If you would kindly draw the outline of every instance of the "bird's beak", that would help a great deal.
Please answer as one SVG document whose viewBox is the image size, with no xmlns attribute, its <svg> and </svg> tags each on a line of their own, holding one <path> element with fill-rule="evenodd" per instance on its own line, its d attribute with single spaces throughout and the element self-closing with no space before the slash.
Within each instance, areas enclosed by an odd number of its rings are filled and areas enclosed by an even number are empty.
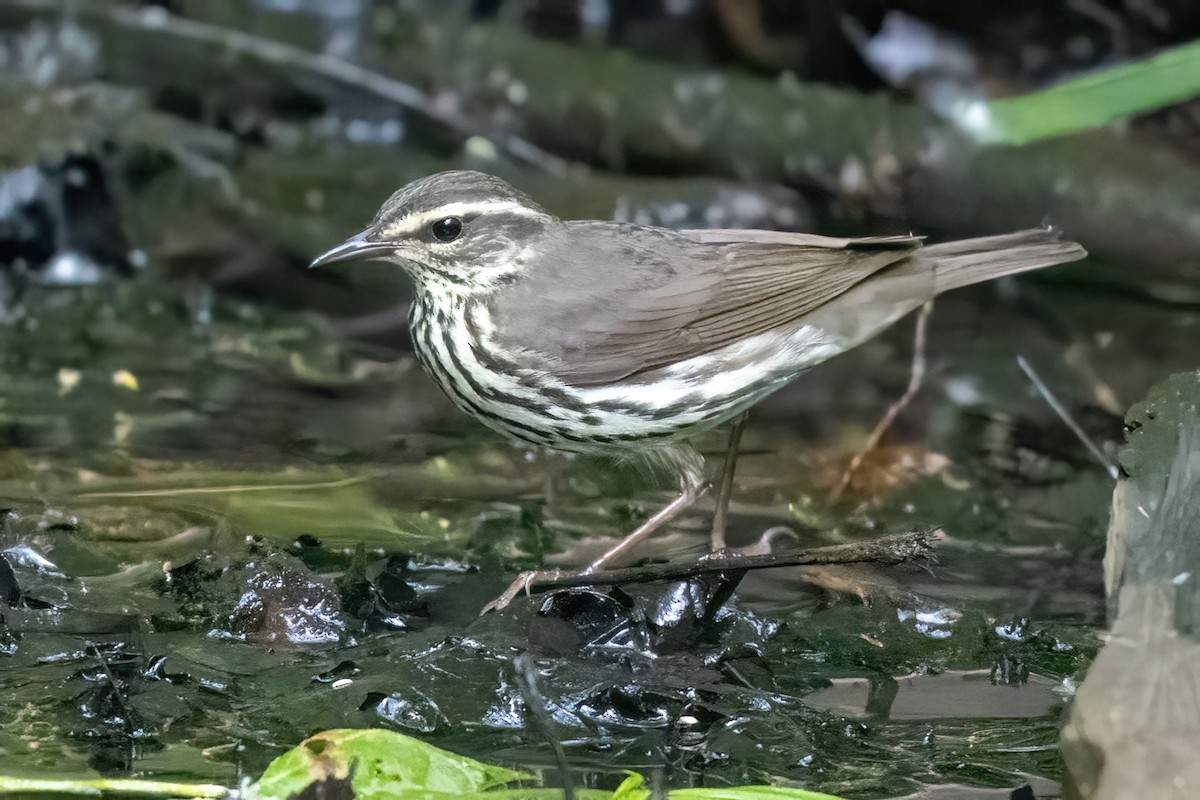
<svg viewBox="0 0 1200 800">
<path fill-rule="evenodd" d="M 359 259 L 367 260 L 384 257 L 394 252 L 396 248 L 394 244 L 383 242 L 372 242 L 367 239 L 368 231 L 363 231 L 322 254 L 310 263 L 309 269 L 325 266 L 333 263 Z"/>
</svg>

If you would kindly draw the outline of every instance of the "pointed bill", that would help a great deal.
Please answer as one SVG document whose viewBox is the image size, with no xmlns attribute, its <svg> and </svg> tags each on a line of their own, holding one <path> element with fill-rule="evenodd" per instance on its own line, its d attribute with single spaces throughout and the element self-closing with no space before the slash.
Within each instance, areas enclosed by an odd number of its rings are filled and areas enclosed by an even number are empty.
<svg viewBox="0 0 1200 800">
<path fill-rule="evenodd" d="M 396 249 L 394 245 L 384 242 L 372 242 L 367 239 L 368 231 L 363 231 L 317 257 L 309 265 L 309 269 L 321 267 L 338 262 L 361 259 L 366 260 L 384 257 L 392 253 Z"/>
</svg>

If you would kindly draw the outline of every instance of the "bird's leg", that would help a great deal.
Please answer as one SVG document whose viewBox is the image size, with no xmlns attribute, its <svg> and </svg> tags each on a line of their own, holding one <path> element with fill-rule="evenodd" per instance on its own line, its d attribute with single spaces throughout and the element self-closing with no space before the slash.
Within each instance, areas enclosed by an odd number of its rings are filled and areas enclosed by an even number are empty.
<svg viewBox="0 0 1200 800">
<path fill-rule="evenodd" d="M 663 525 L 675 518 L 694 504 L 707 491 L 708 486 L 703 479 L 703 457 L 691 448 L 684 445 L 662 451 L 665 461 L 680 471 L 681 491 L 674 499 L 578 573 L 584 575 L 595 573 L 636 546 Z M 527 593 L 535 582 L 561 577 L 562 570 L 525 571 L 498 597 L 483 608 L 481 614 L 504 608 L 523 591 Z"/>
<path fill-rule="evenodd" d="M 935 302 L 931 298 L 921 308 L 917 316 L 914 336 L 913 355 L 909 383 L 903 395 L 890 405 L 887 411 L 869 435 L 865 444 L 855 455 L 844 472 L 838 485 L 831 496 L 834 501 L 838 500 L 848 487 L 855 473 L 861 466 L 866 456 L 874 449 L 900 413 L 907 407 L 922 385 L 926 369 L 925 351 L 927 324 Z"/>
<path fill-rule="evenodd" d="M 731 498 L 739 446 L 748 413 L 743 411 L 734 421 L 730 431 L 728 445 L 717 489 L 714 514 L 710 537 L 710 548 L 714 553 L 726 549 L 726 532 L 729 506 Z"/>
<path fill-rule="evenodd" d="M 589 574 L 597 571 L 634 547 L 663 525 L 676 517 L 695 503 L 709 488 L 705 478 L 704 456 L 688 444 L 676 444 L 661 448 L 647 455 L 652 461 L 656 461 L 660 466 L 674 471 L 679 480 L 680 494 L 583 570 L 581 574 Z"/>
<path fill-rule="evenodd" d="M 692 505 L 703 493 L 707 487 L 701 486 L 696 488 L 686 488 L 673 500 L 648 519 L 614 546 L 605 552 L 579 573 L 585 575 L 595 573 L 610 562 L 616 559 L 645 539 L 661 526 L 673 519 Z M 562 577 L 563 570 L 540 570 L 523 572 L 502 594 L 483 608 L 480 615 L 505 608 L 522 592 L 528 593 L 532 585 L 537 582 Z"/>
<path fill-rule="evenodd" d="M 715 500 L 715 508 L 710 538 L 710 549 L 712 554 L 729 553 L 725 537 L 727 525 L 729 506 L 731 500 L 736 463 L 741 439 L 749 412 L 744 412 L 735 419 L 730 431 L 728 445 Z M 784 526 L 777 526 L 769 529 L 763 533 L 757 542 L 736 548 L 732 552 L 742 555 L 750 556 L 771 554 L 774 540 L 786 536 L 798 542 L 799 538 L 795 532 Z"/>
<path fill-rule="evenodd" d="M 644 540 L 660 527 L 676 517 L 696 502 L 708 487 L 702 486 L 685 488 L 677 497 L 649 518 L 636 529 L 582 570 L 582 574 L 591 574 L 618 558 Z"/>
</svg>

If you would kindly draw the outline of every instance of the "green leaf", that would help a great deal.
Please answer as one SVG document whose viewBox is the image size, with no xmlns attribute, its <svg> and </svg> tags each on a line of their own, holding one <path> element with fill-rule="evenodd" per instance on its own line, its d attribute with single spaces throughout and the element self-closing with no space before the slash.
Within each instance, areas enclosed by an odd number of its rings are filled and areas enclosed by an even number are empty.
<svg viewBox="0 0 1200 800">
<path fill-rule="evenodd" d="M 644 777 L 637 773 L 629 772 L 626 778 L 618 787 L 613 794 L 611 800 L 645 800 L 650 796 L 650 792 L 644 787 Z"/>
<path fill-rule="evenodd" d="M 396 798 L 418 798 L 461 797 L 474 794 L 517 781 L 528 780 L 533 776 L 453 754 L 404 735 L 384 730 L 339 730 L 326 731 L 310 738 L 272 762 L 257 783 L 247 789 L 245 796 L 257 800 L 283 800 L 296 794 L 317 781 L 349 781 L 357 800 Z"/>
<path fill-rule="evenodd" d="M 381 730 L 330 730 L 310 738 L 272 762 L 258 782 L 243 791 L 243 800 L 287 800 L 321 781 L 349 782 L 356 800 L 562 800 L 562 789 L 525 787 L 501 788 L 515 782 L 532 780 L 532 775 L 487 764 L 454 754 L 397 733 Z M 829 795 L 798 789 L 762 786 L 713 789 L 685 789 L 669 791 L 669 800 L 839 800 Z M 631 772 L 614 792 L 589 789 L 575 790 L 576 800 L 648 800 L 650 794 L 641 775 Z"/>
<path fill-rule="evenodd" d="M 1018 97 L 995 100 L 964 109 L 956 115 L 960 124 L 981 141 L 997 144 L 1019 144 L 1101 126 L 1117 119 L 1158 109 L 1200 95 L 1200 41 L 1167 49 L 1148 59 L 1096 71 L 1041 91 Z"/>
</svg>

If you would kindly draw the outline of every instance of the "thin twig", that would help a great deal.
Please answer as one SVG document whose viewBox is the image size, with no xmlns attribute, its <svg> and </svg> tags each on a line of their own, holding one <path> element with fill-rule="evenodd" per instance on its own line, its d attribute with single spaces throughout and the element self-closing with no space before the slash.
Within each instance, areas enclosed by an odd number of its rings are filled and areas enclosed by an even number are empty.
<svg viewBox="0 0 1200 800">
<path fill-rule="evenodd" d="M 913 351 L 909 383 L 903 395 L 890 405 L 887 411 L 868 437 L 866 443 L 853 458 L 844 472 L 838 485 L 832 493 L 831 499 L 835 502 L 842 496 L 867 455 L 876 447 L 884 435 L 890 428 L 899 414 L 906 408 L 922 386 L 926 369 L 925 349 L 926 345 L 928 319 L 932 312 L 934 300 L 930 299 L 922 307 L 918 313 L 915 327 Z"/>
<path fill-rule="evenodd" d="M 44 795 L 61 797 L 66 796 L 88 797 L 92 798 L 105 794 L 127 797 L 148 798 L 206 798 L 211 800 L 236 797 L 236 791 L 227 787 L 211 784 L 196 784 L 136 779 L 102 778 L 96 779 L 49 779 L 0 776 L 0 794 L 24 796 Z"/>
<path fill-rule="evenodd" d="M 130 710 L 127 704 L 121 688 L 104 655 L 97 644 L 91 641 L 86 641 L 86 646 L 92 652 L 100 666 L 111 688 L 121 715 L 126 734 L 132 737 L 134 730 L 134 726 Z"/>
<path fill-rule="evenodd" d="M 537 685 L 537 667 L 532 657 L 527 653 L 522 653 L 512 660 L 519 689 L 527 709 L 538 723 L 552 749 L 561 778 L 564 800 L 575 800 L 576 795 L 571 769 L 561 739 L 556 735 L 554 722 L 548 710 L 548 704 Z"/>
<path fill-rule="evenodd" d="M 1064 405 L 1053 395 L 1045 384 L 1023 356 L 1017 356 L 1017 363 L 1045 401 L 1070 430 L 1084 445 L 1088 451 L 1110 475 L 1113 480 L 1117 480 L 1119 476 L 1119 471 L 1117 466 L 1088 436 L 1081 427 L 1070 415 Z"/>
<path fill-rule="evenodd" d="M 913 532 L 883 536 L 866 541 L 762 555 L 741 555 L 734 553 L 717 553 L 690 559 L 675 559 L 668 563 L 616 569 L 587 574 L 538 575 L 530 584 L 542 589 L 649 582 L 680 579 L 711 573 L 782 567 L 858 563 L 872 563 L 884 567 L 930 557 L 933 543 L 942 535 L 940 529 L 929 532 Z"/>
<path fill-rule="evenodd" d="M 230 52 L 253 58 L 265 63 L 319 76 L 331 81 L 356 88 L 421 115 L 446 127 L 464 139 L 482 137 L 494 142 L 497 147 L 517 159 L 556 174 L 566 172 L 567 162 L 521 137 L 510 134 L 496 136 L 480 128 L 464 117 L 437 106 L 430 96 L 414 86 L 357 65 L 333 55 L 313 53 L 285 43 L 173 14 L 160 6 L 99 8 L 58 0 L 6 0 L 7 4 L 35 11 L 59 11 L 81 17 L 95 17 L 129 29 L 163 33 L 177 38 L 223 47 Z"/>
</svg>

